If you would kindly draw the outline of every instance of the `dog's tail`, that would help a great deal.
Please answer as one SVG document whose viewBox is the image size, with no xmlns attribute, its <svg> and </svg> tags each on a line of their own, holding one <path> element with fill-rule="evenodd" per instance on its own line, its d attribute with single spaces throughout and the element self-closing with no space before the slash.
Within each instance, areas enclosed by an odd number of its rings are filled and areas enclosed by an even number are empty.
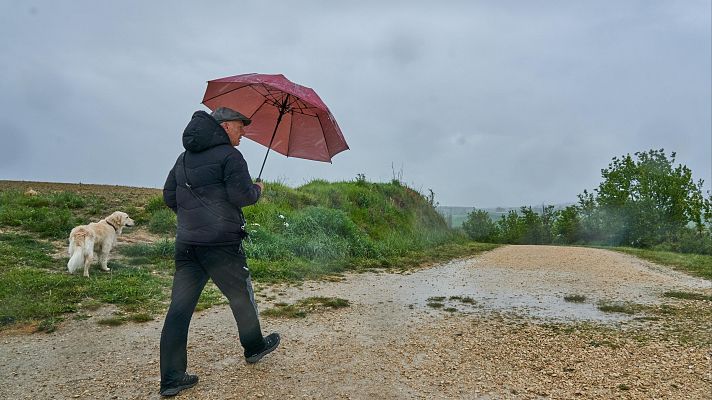
<svg viewBox="0 0 712 400">
<path fill-rule="evenodd" d="M 73 232 L 70 236 L 69 253 L 70 257 L 67 266 L 69 272 L 73 273 L 83 267 L 85 262 L 85 258 L 91 255 L 86 253 L 93 252 L 93 243 L 92 239 L 88 234 L 90 233 L 85 230 L 81 229 Z"/>
</svg>

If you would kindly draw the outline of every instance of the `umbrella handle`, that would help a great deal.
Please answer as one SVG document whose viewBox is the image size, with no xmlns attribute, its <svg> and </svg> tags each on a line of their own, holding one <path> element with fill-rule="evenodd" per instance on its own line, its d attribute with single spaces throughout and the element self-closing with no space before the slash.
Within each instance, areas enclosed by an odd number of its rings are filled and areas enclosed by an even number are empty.
<svg viewBox="0 0 712 400">
<path fill-rule="evenodd" d="M 277 132 L 277 130 L 284 114 L 285 114 L 288 102 L 290 96 L 288 94 L 283 101 L 283 102 L 279 109 L 279 113 L 273 133 L 264 158 L 257 180 L 258 182 L 261 181 L 261 175 L 263 171 L 266 161 L 268 155 L 271 149 L 271 147 Z"/>
</svg>

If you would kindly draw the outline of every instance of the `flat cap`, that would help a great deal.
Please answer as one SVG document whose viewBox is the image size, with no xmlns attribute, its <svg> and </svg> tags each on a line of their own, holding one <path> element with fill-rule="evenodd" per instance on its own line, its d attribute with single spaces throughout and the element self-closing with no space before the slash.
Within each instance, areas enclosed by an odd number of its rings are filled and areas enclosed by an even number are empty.
<svg viewBox="0 0 712 400">
<path fill-rule="evenodd" d="M 210 115 L 219 123 L 229 121 L 238 120 L 243 122 L 245 126 L 249 125 L 251 122 L 251 120 L 242 114 L 232 109 L 225 107 L 221 107 L 214 110 Z"/>
</svg>

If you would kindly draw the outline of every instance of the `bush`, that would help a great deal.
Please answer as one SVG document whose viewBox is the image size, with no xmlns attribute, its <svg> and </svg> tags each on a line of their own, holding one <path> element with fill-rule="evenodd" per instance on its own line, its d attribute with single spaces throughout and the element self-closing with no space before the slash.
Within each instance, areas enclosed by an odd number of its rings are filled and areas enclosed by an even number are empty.
<svg viewBox="0 0 712 400">
<path fill-rule="evenodd" d="M 292 258 L 293 256 L 281 235 L 274 234 L 258 225 L 254 223 L 248 225 L 249 238 L 243 242 L 247 257 L 253 259 L 270 261 L 285 260 Z"/>
<path fill-rule="evenodd" d="M 683 253 L 691 253 L 712 255 L 712 235 L 709 230 L 698 231 L 694 229 L 686 228 L 680 230 L 674 239 L 658 245 L 654 246 L 654 250 L 669 251 Z"/>
<path fill-rule="evenodd" d="M 496 239 L 497 227 L 487 212 L 483 210 L 475 210 L 468 214 L 467 218 L 463 223 L 462 228 L 472 240 L 483 242 L 492 242 Z"/>
<path fill-rule="evenodd" d="M 295 215 L 292 222 L 285 221 L 287 228 L 287 239 L 286 243 L 295 255 L 304 257 L 308 259 L 332 259 L 349 257 L 363 257 L 373 253 L 373 245 L 364 233 L 354 223 L 344 211 L 312 206 L 306 208 L 301 212 Z"/>
<path fill-rule="evenodd" d="M 526 228 L 524 221 L 515 210 L 510 210 L 508 213 L 498 220 L 496 224 L 498 229 L 498 241 L 502 243 L 512 243 L 510 244 L 520 243 L 525 234 Z"/>
<path fill-rule="evenodd" d="M 581 238 L 581 225 L 578 210 L 575 206 L 569 206 L 564 209 L 559 211 L 553 224 L 553 234 L 555 238 L 555 242 L 559 244 L 573 244 L 578 242 Z"/>
</svg>

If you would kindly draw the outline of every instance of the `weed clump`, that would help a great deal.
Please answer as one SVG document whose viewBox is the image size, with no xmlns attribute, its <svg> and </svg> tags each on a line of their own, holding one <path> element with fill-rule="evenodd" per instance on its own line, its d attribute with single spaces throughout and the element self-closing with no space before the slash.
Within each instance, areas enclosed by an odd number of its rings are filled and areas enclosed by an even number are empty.
<svg viewBox="0 0 712 400">
<path fill-rule="evenodd" d="M 598 305 L 598 309 L 603 312 L 620 313 L 628 314 L 632 314 L 636 313 L 636 306 L 631 304 L 623 303 L 599 302 Z"/>
<path fill-rule="evenodd" d="M 689 300 L 712 301 L 712 296 L 700 294 L 700 293 L 689 292 L 677 291 L 668 291 L 663 293 L 663 297 L 664 297 Z"/>
<path fill-rule="evenodd" d="M 564 298 L 565 302 L 582 303 L 586 300 L 586 296 L 577 294 L 572 294 L 568 295 L 565 295 Z"/>
<path fill-rule="evenodd" d="M 264 311 L 262 314 L 267 316 L 287 318 L 304 318 L 310 313 L 317 313 L 332 309 L 336 309 L 350 306 L 348 300 L 332 297 L 311 297 L 302 299 L 293 304 L 283 303 L 285 302 L 276 303 L 275 307 Z"/>
</svg>

